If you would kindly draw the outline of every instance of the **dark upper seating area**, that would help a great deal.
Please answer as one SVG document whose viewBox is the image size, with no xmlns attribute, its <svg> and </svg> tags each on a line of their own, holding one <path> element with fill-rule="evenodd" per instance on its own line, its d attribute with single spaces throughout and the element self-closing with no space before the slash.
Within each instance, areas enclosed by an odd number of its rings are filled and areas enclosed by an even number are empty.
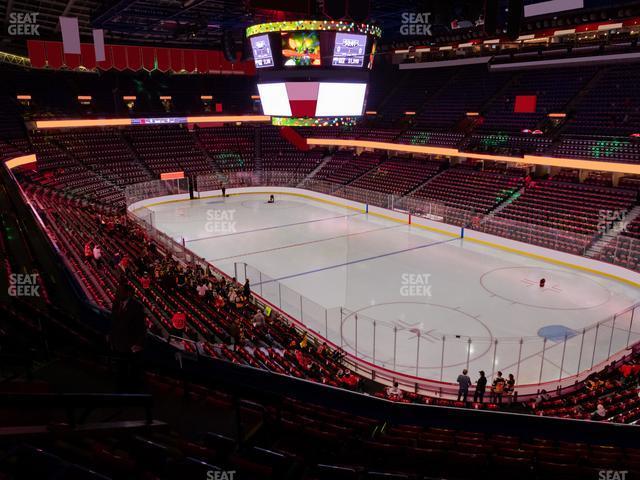
<svg viewBox="0 0 640 480">
<path fill-rule="evenodd" d="M 566 133 L 583 135 L 587 132 L 597 131 L 598 136 L 626 136 L 640 131 L 640 104 L 637 97 L 634 93 L 640 80 L 640 70 L 637 64 L 612 66 L 602 71 L 592 86 L 580 99 L 575 105 L 573 114 L 566 129 Z"/>
<path fill-rule="evenodd" d="M 499 73 L 488 73 L 485 65 L 478 67 L 474 66 L 458 69 L 448 81 L 445 88 L 429 98 L 415 118 L 415 124 L 422 128 L 451 128 L 456 126 L 465 116 L 467 112 L 477 112 L 511 79 L 511 74 Z"/>
<path fill-rule="evenodd" d="M 525 129 L 535 130 L 549 113 L 563 112 L 565 107 L 595 75 L 598 69 L 591 67 L 574 67 L 576 68 L 553 69 L 551 75 L 548 69 L 517 72 L 506 89 L 494 97 L 486 109 L 484 121 L 479 129 L 483 131 L 492 130 L 501 130 L 507 132 L 519 132 Z M 537 95 L 536 113 L 514 113 L 515 100 L 518 95 Z"/>
</svg>

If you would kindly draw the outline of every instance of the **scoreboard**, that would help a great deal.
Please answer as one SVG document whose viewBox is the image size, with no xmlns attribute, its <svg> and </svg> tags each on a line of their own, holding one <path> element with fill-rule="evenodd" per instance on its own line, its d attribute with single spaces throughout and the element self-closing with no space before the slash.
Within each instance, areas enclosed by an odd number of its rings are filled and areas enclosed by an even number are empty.
<svg viewBox="0 0 640 480">
<path fill-rule="evenodd" d="M 263 113 L 272 117 L 272 123 L 279 125 L 295 125 L 297 120 L 302 125 L 312 125 L 343 124 L 363 114 L 366 102 L 369 72 L 373 66 L 377 40 L 381 35 L 380 27 L 368 24 L 337 21 L 307 20 L 297 20 L 255 25 L 247 28 L 247 37 L 250 42 L 257 73 L 257 85 Z"/>
<path fill-rule="evenodd" d="M 256 69 L 300 69 L 335 68 L 372 69 L 376 42 L 381 33 L 379 27 L 363 24 L 358 24 L 334 21 L 289 21 L 257 25 L 247 28 L 247 36 L 250 42 Z"/>
<path fill-rule="evenodd" d="M 367 37 L 364 35 L 359 35 L 344 33 L 336 33 L 332 65 L 336 66 L 363 67 L 366 49 Z"/>
</svg>

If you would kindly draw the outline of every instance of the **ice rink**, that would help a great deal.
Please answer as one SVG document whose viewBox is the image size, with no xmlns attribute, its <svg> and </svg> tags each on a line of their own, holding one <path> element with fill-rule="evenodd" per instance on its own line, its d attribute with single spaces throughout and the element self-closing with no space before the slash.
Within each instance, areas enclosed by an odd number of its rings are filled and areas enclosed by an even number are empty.
<svg viewBox="0 0 640 480">
<path fill-rule="evenodd" d="M 632 321 L 631 312 L 621 313 L 640 300 L 639 290 L 622 282 L 471 242 L 307 198 L 290 195 L 277 195 L 275 204 L 268 204 L 266 194 L 239 194 L 224 199 L 217 197 L 151 206 L 155 226 L 229 274 L 234 275 L 234 262 L 238 262 L 238 280 L 244 280 L 244 262 L 254 291 L 267 298 L 312 329 L 365 360 L 406 374 L 452 382 L 468 362 L 473 381 L 482 368 L 490 377 L 496 370 L 517 374 L 518 385 L 557 380 L 575 374 L 601 362 L 640 337 L 640 320 Z M 547 279 L 544 289 L 538 286 L 541 277 Z M 598 322 L 607 320 L 608 324 L 592 327 Z"/>
</svg>

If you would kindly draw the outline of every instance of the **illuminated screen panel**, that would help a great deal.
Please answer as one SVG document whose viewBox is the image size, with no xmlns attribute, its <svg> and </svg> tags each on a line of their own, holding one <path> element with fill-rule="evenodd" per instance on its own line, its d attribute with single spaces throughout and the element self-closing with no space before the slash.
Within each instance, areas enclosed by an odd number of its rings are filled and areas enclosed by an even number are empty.
<svg viewBox="0 0 640 480">
<path fill-rule="evenodd" d="M 367 83 L 328 83 L 323 82 L 319 84 L 318 98 L 316 112 L 317 117 L 329 116 L 333 117 L 344 116 L 358 116 L 363 114 Z"/>
<path fill-rule="evenodd" d="M 546 1 L 534 0 L 525 0 L 524 5 L 524 13 L 525 17 L 530 17 L 577 9 L 581 9 L 584 8 L 584 0 L 550 0 Z"/>
<path fill-rule="evenodd" d="M 263 111 L 265 115 L 278 116 L 291 116 L 292 114 L 286 87 L 286 83 L 274 83 L 270 84 L 258 84 L 258 88 Z"/>
<path fill-rule="evenodd" d="M 364 59 L 367 39 L 366 35 L 359 35 L 348 33 L 337 32 L 336 34 L 332 65 L 339 67 L 362 67 L 364 63 Z"/>
<path fill-rule="evenodd" d="M 270 42 L 269 37 L 267 34 L 261 35 L 250 38 L 254 60 L 256 68 L 265 68 L 274 66 L 274 62 Z"/>
<path fill-rule="evenodd" d="M 321 66 L 320 46 L 319 33 L 314 31 L 300 31 L 298 32 L 285 32 L 281 34 L 282 40 L 282 53 L 284 66 L 288 67 Z"/>
</svg>

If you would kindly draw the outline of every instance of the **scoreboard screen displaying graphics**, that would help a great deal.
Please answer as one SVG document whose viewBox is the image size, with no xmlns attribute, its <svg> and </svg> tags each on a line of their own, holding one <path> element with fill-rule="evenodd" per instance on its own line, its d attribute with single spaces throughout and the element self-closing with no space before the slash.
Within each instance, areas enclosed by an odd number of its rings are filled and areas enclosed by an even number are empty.
<svg viewBox="0 0 640 480">
<path fill-rule="evenodd" d="M 335 41 L 332 65 L 339 67 L 363 67 L 366 48 L 367 39 L 366 35 L 361 35 L 337 32 Z"/>
<path fill-rule="evenodd" d="M 372 68 L 376 42 L 381 33 L 378 27 L 362 24 L 322 21 L 301 21 L 291 22 L 278 22 L 256 25 L 247 29 L 247 35 L 252 50 L 256 68 L 262 71 L 279 70 L 285 71 L 338 69 L 343 70 L 363 70 Z"/>
<path fill-rule="evenodd" d="M 250 39 L 256 68 L 274 67 L 274 62 L 270 43 L 269 36 L 265 34 L 253 37 Z"/>
</svg>

